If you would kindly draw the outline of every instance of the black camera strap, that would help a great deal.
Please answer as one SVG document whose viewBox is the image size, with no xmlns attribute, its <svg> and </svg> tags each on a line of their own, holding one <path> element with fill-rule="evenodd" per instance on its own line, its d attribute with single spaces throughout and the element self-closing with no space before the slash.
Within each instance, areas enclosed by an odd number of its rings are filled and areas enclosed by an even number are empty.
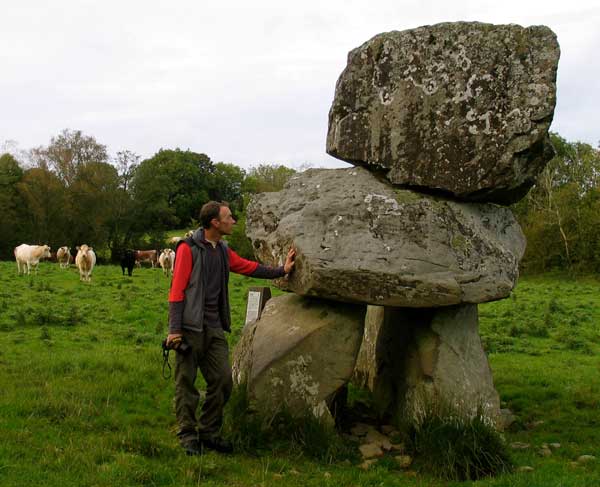
<svg viewBox="0 0 600 487">
<path fill-rule="evenodd" d="M 171 366 L 169 362 L 169 349 L 163 345 L 162 352 L 163 359 L 162 370 L 162 375 L 165 380 L 169 379 L 171 377 L 172 369 L 171 371 Z M 168 367 L 168 374 L 165 373 L 166 367 Z"/>
</svg>

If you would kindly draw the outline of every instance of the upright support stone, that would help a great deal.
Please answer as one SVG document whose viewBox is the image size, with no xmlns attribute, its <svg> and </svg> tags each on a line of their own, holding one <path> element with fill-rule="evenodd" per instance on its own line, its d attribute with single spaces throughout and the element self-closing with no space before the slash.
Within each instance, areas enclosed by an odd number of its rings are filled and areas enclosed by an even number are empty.
<svg viewBox="0 0 600 487">
<path fill-rule="evenodd" d="M 245 327 L 243 335 L 234 352 L 233 378 L 238 385 L 245 384 L 250 399 L 255 409 L 268 413 L 274 413 L 284 408 L 290 413 L 298 417 L 311 414 L 320 419 L 331 423 L 332 417 L 328 407 L 338 391 L 350 380 L 355 364 L 363 333 L 365 307 L 313 298 L 305 298 L 290 294 L 273 298 L 267 302 L 260 319 Z"/>
<path fill-rule="evenodd" d="M 378 339 L 385 315 L 385 307 L 381 306 L 368 305 L 365 317 L 365 322 L 363 338 L 352 380 L 357 385 L 373 390 L 378 373 L 379 365 L 377 360 L 378 356 L 376 352 Z"/>
<path fill-rule="evenodd" d="M 476 305 L 462 305 L 436 309 L 430 324 L 416 328 L 413 335 L 413 346 L 407 355 L 405 365 L 405 391 L 402 398 L 405 415 L 411 418 L 418 418 L 432 405 L 441 409 L 447 408 L 471 416 L 480 413 L 496 422 L 500 411 L 499 396 L 494 387 L 491 370 L 478 333 L 478 313 Z"/>
<path fill-rule="evenodd" d="M 381 416 L 392 416 L 398 421 L 416 422 L 428 409 L 457 412 L 469 416 L 481 413 L 495 422 L 499 414 L 499 397 L 493 385 L 492 374 L 478 332 L 477 305 L 459 305 L 440 308 L 420 309 L 381 307 L 369 307 L 365 324 L 365 335 L 354 375 L 355 381 L 368 387 L 374 393 L 374 402 Z"/>
</svg>

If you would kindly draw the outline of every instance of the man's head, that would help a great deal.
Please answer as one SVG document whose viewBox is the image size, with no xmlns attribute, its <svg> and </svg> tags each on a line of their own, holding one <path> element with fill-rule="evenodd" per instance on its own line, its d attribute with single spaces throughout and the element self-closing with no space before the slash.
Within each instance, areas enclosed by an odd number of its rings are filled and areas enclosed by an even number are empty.
<svg viewBox="0 0 600 487">
<path fill-rule="evenodd" d="M 233 230 L 233 226 L 236 222 L 232 215 L 231 211 L 227 202 L 208 201 L 200 210 L 200 220 L 203 228 L 210 232 L 215 232 L 221 235 L 231 235 Z"/>
</svg>

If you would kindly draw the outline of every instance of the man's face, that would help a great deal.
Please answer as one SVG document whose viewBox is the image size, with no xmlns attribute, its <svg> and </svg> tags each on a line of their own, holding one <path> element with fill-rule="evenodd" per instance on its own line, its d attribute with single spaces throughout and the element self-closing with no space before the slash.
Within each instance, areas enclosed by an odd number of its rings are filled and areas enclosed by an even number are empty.
<svg viewBox="0 0 600 487">
<path fill-rule="evenodd" d="M 215 220 L 215 228 L 223 235 L 231 235 L 233 231 L 233 226 L 236 222 L 233 217 L 230 208 L 222 206 L 219 212 L 219 220 Z"/>
</svg>

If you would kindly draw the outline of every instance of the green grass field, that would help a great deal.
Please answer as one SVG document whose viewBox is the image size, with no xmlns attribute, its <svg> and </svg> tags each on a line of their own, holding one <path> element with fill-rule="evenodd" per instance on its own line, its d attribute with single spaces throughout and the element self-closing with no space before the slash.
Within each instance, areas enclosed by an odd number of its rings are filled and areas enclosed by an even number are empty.
<svg viewBox="0 0 600 487">
<path fill-rule="evenodd" d="M 510 299 L 480 306 L 481 331 L 503 404 L 518 415 L 518 421 L 505 435 L 507 442 L 531 443 L 531 448 L 512 452 L 516 466 L 533 466 L 533 472 L 506 474 L 496 478 L 464 483 L 441 482 L 420 471 L 417 476 L 395 469 L 389 461 L 363 471 L 351 461 L 319 463 L 294 453 L 221 456 L 212 452 L 200 457 L 184 457 L 174 436 L 175 422 L 172 410 L 173 382 L 162 378 L 160 343 L 166 333 L 168 280 L 159 269 L 136 269 L 132 278 L 122 276 L 117 266 L 98 266 L 94 271 L 91 284 L 80 283 L 76 269 L 60 270 L 57 264 L 41 263 L 38 275 L 17 277 L 14 262 L 0 262 L 0 486 L 127 486 L 131 485 L 224 486 L 384 486 L 393 485 L 600 486 L 600 282 L 590 279 L 572 280 L 557 275 L 522 279 Z M 229 339 L 232 346 L 237 341 L 243 321 L 247 287 L 266 282 L 232 275 L 231 285 L 234 331 Z M 537 454 L 542 443 L 561 443 L 550 458 Z M 583 453 L 597 456 L 597 460 L 576 467 L 570 463 Z"/>
</svg>

